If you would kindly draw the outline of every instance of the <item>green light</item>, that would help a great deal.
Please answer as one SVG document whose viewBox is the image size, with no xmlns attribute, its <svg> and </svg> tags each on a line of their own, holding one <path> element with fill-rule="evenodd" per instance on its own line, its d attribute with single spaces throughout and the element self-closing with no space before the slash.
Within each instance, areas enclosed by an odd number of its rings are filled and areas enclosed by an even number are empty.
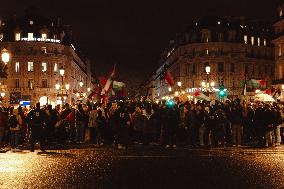
<svg viewBox="0 0 284 189">
<path fill-rule="evenodd" d="M 172 100 L 168 100 L 166 103 L 167 106 L 170 107 L 174 106 L 175 102 Z"/>
</svg>

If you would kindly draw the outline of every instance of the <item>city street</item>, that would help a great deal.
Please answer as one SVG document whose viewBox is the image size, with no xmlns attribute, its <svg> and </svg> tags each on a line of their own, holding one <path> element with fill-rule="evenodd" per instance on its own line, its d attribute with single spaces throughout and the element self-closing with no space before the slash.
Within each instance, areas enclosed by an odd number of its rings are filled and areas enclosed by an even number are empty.
<svg viewBox="0 0 284 189">
<path fill-rule="evenodd" d="M 164 150 L 157 146 L 137 146 L 131 147 L 128 151 L 118 150 L 109 147 L 97 148 L 89 146 L 81 149 L 55 150 L 49 151 L 45 154 L 42 154 L 37 151 L 32 153 L 28 151 L 18 152 L 14 153 L 9 151 L 5 153 L 0 153 L 0 188 L 112 188 L 221 188 L 283 188 L 284 160 L 284 147 L 255 149 L 256 148 L 235 148 L 197 149 L 181 148 Z"/>
</svg>

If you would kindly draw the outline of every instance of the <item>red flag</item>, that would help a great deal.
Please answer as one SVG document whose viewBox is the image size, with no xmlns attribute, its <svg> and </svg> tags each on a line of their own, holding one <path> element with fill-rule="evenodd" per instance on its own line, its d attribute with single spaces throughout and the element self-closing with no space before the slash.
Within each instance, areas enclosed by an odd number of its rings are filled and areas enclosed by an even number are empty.
<svg viewBox="0 0 284 189">
<path fill-rule="evenodd" d="M 174 84 L 173 78 L 172 77 L 169 71 L 170 70 L 166 70 L 165 77 L 165 79 L 170 86 L 173 86 Z"/>
<path fill-rule="evenodd" d="M 198 90 L 194 92 L 193 96 L 197 97 L 198 96 L 201 94 L 199 90 Z"/>
<path fill-rule="evenodd" d="M 266 85 L 266 81 L 265 80 L 261 80 L 260 83 L 262 88 L 264 88 Z"/>
</svg>

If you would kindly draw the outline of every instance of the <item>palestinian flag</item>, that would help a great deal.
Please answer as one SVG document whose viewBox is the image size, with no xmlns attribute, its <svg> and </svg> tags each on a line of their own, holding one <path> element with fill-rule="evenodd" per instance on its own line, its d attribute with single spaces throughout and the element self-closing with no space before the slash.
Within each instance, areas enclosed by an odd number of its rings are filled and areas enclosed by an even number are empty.
<svg viewBox="0 0 284 189">
<path fill-rule="evenodd" d="M 112 89 L 115 91 L 120 91 L 125 87 L 125 83 L 123 82 L 113 81 L 113 84 Z"/>
<path fill-rule="evenodd" d="M 110 75 L 105 84 L 103 89 L 102 90 L 102 94 L 106 94 L 106 92 L 108 92 L 110 88 L 112 81 L 113 78 L 115 74 L 116 66 L 115 64 L 113 68 L 113 69 Z"/>
<path fill-rule="evenodd" d="M 266 88 L 267 83 L 266 82 L 265 80 L 258 80 L 252 79 L 250 80 L 252 88 Z"/>
</svg>

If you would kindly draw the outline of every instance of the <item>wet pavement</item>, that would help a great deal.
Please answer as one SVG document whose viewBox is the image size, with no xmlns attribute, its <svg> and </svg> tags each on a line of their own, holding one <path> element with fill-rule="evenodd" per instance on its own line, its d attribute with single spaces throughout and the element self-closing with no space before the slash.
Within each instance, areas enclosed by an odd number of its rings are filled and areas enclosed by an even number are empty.
<svg viewBox="0 0 284 189">
<path fill-rule="evenodd" d="M 150 147 L 138 146 L 132 147 L 127 151 L 114 149 L 110 147 L 99 148 L 91 146 L 86 146 L 80 149 L 52 150 L 45 154 L 38 151 L 32 153 L 28 151 L 0 153 L 0 188 L 100 188 L 105 189 L 112 188 L 164 188 L 175 188 L 179 189 L 188 188 L 284 188 L 284 147 L 272 148 L 251 148 L 247 147 L 239 148 L 189 149 L 191 148 L 162 149 L 158 146 L 148 146 Z"/>
</svg>

